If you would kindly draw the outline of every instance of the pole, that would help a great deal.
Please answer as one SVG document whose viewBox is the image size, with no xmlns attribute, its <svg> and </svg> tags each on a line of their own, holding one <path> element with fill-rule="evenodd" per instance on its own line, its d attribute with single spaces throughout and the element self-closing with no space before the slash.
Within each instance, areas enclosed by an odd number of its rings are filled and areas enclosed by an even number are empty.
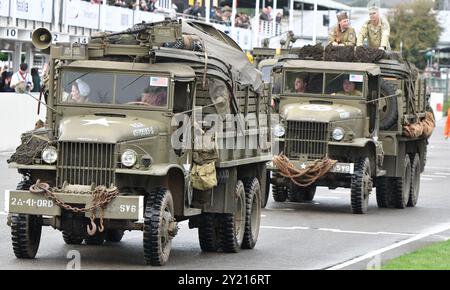
<svg viewBox="0 0 450 290">
<path fill-rule="evenodd" d="M 294 30 L 294 0 L 290 0 L 290 2 L 289 9 L 290 7 L 289 16 L 289 30 L 292 31 Z"/>
<path fill-rule="evenodd" d="M 205 5 L 205 17 L 206 23 L 210 23 L 211 6 L 211 0 L 206 0 Z"/>
<path fill-rule="evenodd" d="M 61 32 L 59 24 L 60 24 L 61 5 L 61 1 L 63 0 L 55 0 L 54 3 L 54 27 L 57 32 Z"/>
<path fill-rule="evenodd" d="M 233 0 L 232 5 L 231 25 L 231 35 L 234 40 L 236 40 L 236 33 L 235 24 L 237 12 L 237 0 Z"/>
<path fill-rule="evenodd" d="M 446 87 L 445 100 L 446 104 L 449 100 L 449 95 L 448 97 L 449 89 L 449 75 L 450 71 L 448 66 L 447 65 L 446 78 Z"/>
<path fill-rule="evenodd" d="M 107 7 L 107 1 L 103 1 L 103 5 L 102 3 L 100 9 L 101 15 L 101 29 L 102 31 L 106 31 L 107 29 L 106 13 Z"/>
<path fill-rule="evenodd" d="M 253 29 L 253 47 L 259 47 L 258 38 L 260 26 L 259 23 L 259 14 L 260 0 L 256 0 L 255 7 L 255 14 L 254 21 L 252 29 Z"/>
<path fill-rule="evenodd" d="M 314 8 L 313 25 L 313 32 L 312 39 L 313 45 L 315 45 L 317 40 L 317 25 L 318 1 L 316 0 L 314 0 Z"/>
<path fill-rule="evenodd" d="M 277 0 L 273 0 L 273 11 L 272 15 L 273 19 L 273 24 L 272 22 L 273 29 L 272 36 L 276 36 L 277 35 L 277 31 L 276 27 L 277 29 L 276 17 L 277 11 L 276 13 L 277 9 Z"/>
</svg>

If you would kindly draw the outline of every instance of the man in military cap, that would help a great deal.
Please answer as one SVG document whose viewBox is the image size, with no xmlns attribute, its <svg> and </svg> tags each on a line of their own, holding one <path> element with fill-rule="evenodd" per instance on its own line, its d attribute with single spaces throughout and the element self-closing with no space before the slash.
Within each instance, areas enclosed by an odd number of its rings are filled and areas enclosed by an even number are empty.
<svg viewBox="0 0 450 290">
<path fill-rule="evenodd" d="M 369 8 L 369 14 L 370 20 L 366 21 L 362 27 L 359 35 L 357 41 L 357 46 L 362 46 L 365 40 L 367 39 L 369 48 L 377 48 L 385 50 L 390 48 L 389 40 L 390 34 L 390 26 L 388 21 L 384 18 L 379 15 L 379 8 L 374 5 Z"/>
<path fill-rule="evenodd" d="M 338 24 L 330 31 L 328 42 L 334 46 L 355 46 L 357 41 L 356 37 L 356 33 L 354 29 L 349 24 L 349 20 L 348 16 L 346 12 L 342 12 L 337 15 Z"/>
</svg>

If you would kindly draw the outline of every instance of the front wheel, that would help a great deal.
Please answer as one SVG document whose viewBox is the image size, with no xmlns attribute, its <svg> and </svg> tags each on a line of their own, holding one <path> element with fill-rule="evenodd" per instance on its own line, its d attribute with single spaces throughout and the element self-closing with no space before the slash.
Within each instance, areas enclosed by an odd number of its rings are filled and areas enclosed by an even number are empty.
<svg viewBox="0 0 450 290">
<path fill-rule="evenodd" d="M 11 230 L 13 250 L 16 257 L 20 259 L 32 259 L 36 256 L 40 243 L 41 234 L 42 228 L 42 217 L 40 216 L 19 214 L 11 214 Z"/>
<path fill-rule="evenodd" d="M 371 171 L 370 162 L 369 158 L 364 158 L 359 160 L 356 166 L 354 175 L 352 176 L 351 185 L 351 208 L 353 214 L 365 214 L 368 209 L 369 196 L 372 190 L 373 182 L 371 176 Z"/>
<path fill-rule="evenodd" d="M 177 227 L 174 216 L 174 208 L 172 196 L 169 190 L 165 189 L 157 189 L 152 192 L 147 202 L 145 211 L 143 239 L 144 253 L 145 262 L 153 266 L 162 266 L 167 263 L 171 250 L 172 239 L 176 235 Z"/>
</svg>

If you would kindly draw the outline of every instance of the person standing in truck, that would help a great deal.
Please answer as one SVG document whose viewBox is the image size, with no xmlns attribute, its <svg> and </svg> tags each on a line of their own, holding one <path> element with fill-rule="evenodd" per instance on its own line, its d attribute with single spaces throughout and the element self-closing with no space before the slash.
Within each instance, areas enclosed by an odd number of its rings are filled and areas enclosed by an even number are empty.
<svg viewBox="0 0 450 290">
<path fill-rule="evenodd" d="M 378 48 L 384 50 L 390 50 L 389 38 L 390 36 L 390 25 L 388 21 L 384 18 L 380 16 L 378 7 L 374 6 L 369 8 L 369 15 L 370 19 L 364 23 L 360 31 L 357 41 L 357 46 L 363 46 L 366 39 L 367 39 L 369 49 L 370 48 Z"/>
<path fill-rule="evenodd" d="M 337 15 L 338 24 L 332 28 L 329 35 L 328 42 L 334 46 L 355 46 L 357 41 L 355 29 L 349 25 L 349 20 L 347 12 L 342 12 Z"/>
</svg>

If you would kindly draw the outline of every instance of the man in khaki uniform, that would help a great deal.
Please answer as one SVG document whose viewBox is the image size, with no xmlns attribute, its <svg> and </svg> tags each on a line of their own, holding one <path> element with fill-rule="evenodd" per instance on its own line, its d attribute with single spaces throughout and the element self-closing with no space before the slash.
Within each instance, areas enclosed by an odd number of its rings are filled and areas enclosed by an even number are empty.
<svg viewBox="0 0 450 290">
<path fill-rule="evenodd" d="M 389 40 L 390 32 L 390 26 L 388 21 L 384 18 L 380 17 L 378 7 L 374 6 L 369 8 L 369 14 L 370 20 L 366 21 L 362 27 L 359 35 L 357 41 L 357 46 L 362 46 L 366 38 L 367 39 L 369 48 L 377 48 L 385 50 L 390 48 Z"/>
<path fill-rule="evenodd" d="M 354 29 L 349 24 L 349 20 L 348 16 L 346 12 L 342 12 L 337 15 L 338 24 L 331 29 L 328 40 L 328 44 L 332 44 L 334 46 L 355 46 L 357 41 L 356 37 L 356 33 Z"/>
<path fill-rule="evenodd" d="M 338 92 L 339 95 L 354 96 L 362 96 L 362 92 L 356 89 L 356 84 L 346 79 L 343 83 L 343 91 Z"/>
</svg>

